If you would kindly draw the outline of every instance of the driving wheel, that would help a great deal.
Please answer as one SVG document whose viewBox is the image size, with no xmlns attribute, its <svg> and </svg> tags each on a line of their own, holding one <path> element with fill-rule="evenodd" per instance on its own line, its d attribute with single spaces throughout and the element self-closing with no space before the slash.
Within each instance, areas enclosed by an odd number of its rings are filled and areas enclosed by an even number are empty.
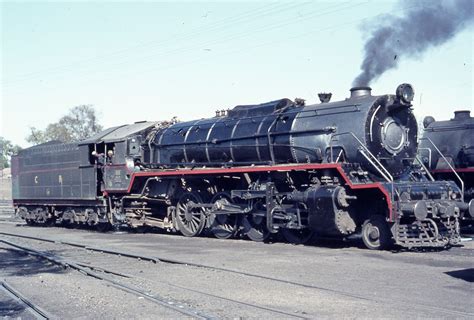
<svg viewBox="0 0 474 320">
<path fill-rule="evenodd" d="M 201 233 L 205 226 L 206 222 L 206 217 L 204 208 L 195 206 L 203 203 L 202 199 L 198 193 L 194 192 L 186 192 L 180 197 L 176 206 L 176 211 L 177 225 L 180 231 L 184 236 L 191 237 L 197 236 Z"/>
<path fill-rule="evenodd" d="M 282 234 L 286 241 L 292 244 L 298 245 L 307 243 L 313 236 L 314 234 L 315 233 L 307 228 L 299 229 L 290 229 L 284 228 L 282 229 L 281 230 Z"/>
<path fill-rule="evenodd" d="M 267 228 L 266 223 L 266 219 L 263 215 L 250 214 L 243 218 L 242 224 L 244 231 L 243 231 L 246 236 L 253 241 L 262 242 L 266 240 L 270 237 L 270 233 Z"/>
<path fill-rule="evenodd" d="M 216 238 L 223 239 L 227 239 L 233 237 L 237 232 L 239 228 L 240 224 L 240 219 L 238 214 L 216 214 L 212 222 L 211 227 L 211 231 Z M 217 209 L 221 208 L 226 205 L 234 203 L 233 202 L 230 195 L 226 192 L 219 192 L 213 197 L 211 201 Z"/>
</svg>

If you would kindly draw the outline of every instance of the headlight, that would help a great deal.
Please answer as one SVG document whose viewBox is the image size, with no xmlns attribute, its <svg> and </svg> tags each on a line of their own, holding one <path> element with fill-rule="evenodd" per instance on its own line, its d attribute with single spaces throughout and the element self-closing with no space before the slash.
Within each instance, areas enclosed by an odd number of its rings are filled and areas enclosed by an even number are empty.
<svg viewBox="0 0 474 320">
<path fill-rule="evenodd" d="M 413 87 L 409 84 L 402 84 L 398 86 L 396 91 L 396 95 L 400 101 L 404 104 L 409 104 L 413 101 L 414 97 L 414 91 Z"/>
</svg>

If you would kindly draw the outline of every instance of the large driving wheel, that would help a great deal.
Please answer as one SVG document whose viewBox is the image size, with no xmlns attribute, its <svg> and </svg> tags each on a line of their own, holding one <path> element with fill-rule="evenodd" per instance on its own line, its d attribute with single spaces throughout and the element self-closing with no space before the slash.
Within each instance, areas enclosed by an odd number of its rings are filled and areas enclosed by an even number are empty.
<svg viewBox="0 0 474 320">
<path fill-rule="evenodd" d="M 204 228 L 206 223 L 206 217 L 205 213 L 204 208 L 200 207 L 195 207 L 192 205 L 204 203 L 198 193 L 194 192 L 186 192 L 180 197 L 176 206 L 176 211 L 177 225 L 180 231 L 183 235 L 188 237 L 192 237 L 196 236 L 200 234 Z"/>
<path fill-rule="evenodd" d="M 286 241 L 292 244 L 298 245 L 307 243 L 313 236 L 314 232 L 307 228 L 299 229 L 289 229 L 283 228 L 285 229 L 281 229 L 281 232 Z"/>
<path fill-rule="evenodd" d="M 388 225 L 383 216 L 372 216 L 371 218 L 365 221 L 362 227 L 362 238 L 365 245 L 368 249 L 375 250 L 381 250 L 389 248 L 393 243 L 392 236 Z"/>
<path fill-rule="evenodd" d="M 95 229 L 100 232 L 107 232 L 111 230 L 112 229 L 112 225 L 110 223 L 106 222 L 100 222 L 95 225 Z"/>
<path fill-rule="evenodd" d="M 240 224 L 239 214 L 216 214 L 212 222 L 211 227 L 211 231 L 216 238 L 223 239 L 227 239 L 233 237 L 237 232 L 239 228 Z M 233 203 L 230 195 L 226 192 L 220 192 L 215 195 L 211 201 L 217 208 Z"/>
<path fill-rule="evenodd" d="M 263 215 L 250 214 L 243 218 L 242 225 L 244 230 L 243 231 L 246 236 L 250 239 L 257 242 L 262 242 L 266 240 L 270 237 L 270 233 L 267 228 L 266 223 L 266 219 Z"/>
</svg>

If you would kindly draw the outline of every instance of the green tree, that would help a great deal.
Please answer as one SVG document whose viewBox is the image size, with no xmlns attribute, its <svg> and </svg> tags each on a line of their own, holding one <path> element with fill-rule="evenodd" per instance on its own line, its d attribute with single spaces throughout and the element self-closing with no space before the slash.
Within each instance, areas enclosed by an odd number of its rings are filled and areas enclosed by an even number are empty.
<svg viewBox="0 0 474 320">
<path fill-rule="evenodd" d="M 1 154 L 0 165 L 0 169 L 6 168 L 10 167 L 10 164 L 11 156 L 21 150 L 21 147 L 17 145 L 14 145 L 8 140 L 3 137 L 0 137 L 0 148 Z"/>
<path fill-rule="evenodd" d="M 58 122 L 49 124 L 43 131 L 34 127 L 31 127 L 31 133 L 25 140 L 33 144 L 40 144 L 48 141 L 57 140 L 64 142 L 68 142 L 79 141 L 87 138 L 102 130 L 102 126 L 98 122 L 97 116 L 94 107 L 91 105 L 81 105 L 71 108 L 67 114 L 61 118 Z"/>
</svg>

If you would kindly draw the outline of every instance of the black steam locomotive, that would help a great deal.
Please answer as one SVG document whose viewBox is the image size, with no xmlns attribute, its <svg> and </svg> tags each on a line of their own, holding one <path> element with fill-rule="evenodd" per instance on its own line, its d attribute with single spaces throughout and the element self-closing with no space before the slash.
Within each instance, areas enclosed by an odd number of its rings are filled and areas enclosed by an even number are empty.
<svg viewBox="0 0 474 320">
<path fill-rule="evenodd" d="M 430 169 L 433 176 L 438 180 L 454 180 L 463 191 L 464 195 L 464 201 L 468 202 L 474 199 L 474 117 L 470 117 L 470 111 L 466 110 L 455 111 L 454 118 L 446 121 L 436 121 L 433 117 L 429 116 L 424 119 L 424 133 L 420 143 L 419 153 L 425 164 Z M 462 219 L 472 223 L 474 216 L 470 215 L 464 215 Z"/>
<path fill-rule="evenodd" d="M 371 249 L 381 249 L 393 243 L 406 247 L 443 247 L 460 241 L 458 217 L 464 212 L 474 209 L 463 202 L 460 188 L 453 182 L 431 180 L 422 163 L 417 163 L 417 124 L 410 107 L 414 93 L 411 85 L 403 84 L 398 87 L 395 95 L 372 96 L 369 87 L 352 88 L 350 98 L 330 103 L 330 94 L 320 94 L 321 104 L 308 105 L 301 99 L 282 99 L 262 104 L 237 106 L 230 110 L 216 112 L 216 117 L 187 122 L 143 122 L 111 128 L 77 144 L 49 143 L 23 150 L 13 160 L 14 203 L 20 216 L 30 223 L 71 225 L 77 223 L 93 225 L 102 228 L 116 224 L 126 224 L 132 227 L 151 226 L 177 231 L 186 236 L 197 236 L 206 230 L 219 238 L 230 238 L 240 233 L 256 241 L 264 241 L 271 235 L 279 232 L 290 242 L 303 243 L 313 236 L 344 237 L 360 232 L 366 246 Z"/>
</svg>

